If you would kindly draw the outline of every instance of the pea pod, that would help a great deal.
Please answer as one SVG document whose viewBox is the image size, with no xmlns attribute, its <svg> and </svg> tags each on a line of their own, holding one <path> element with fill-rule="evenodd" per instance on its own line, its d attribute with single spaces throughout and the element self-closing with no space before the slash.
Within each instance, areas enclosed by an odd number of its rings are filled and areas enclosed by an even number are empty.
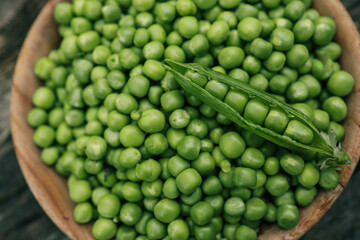
<svg viewBox="0 0 360 240">
<path fill-rule="evenodd" d="M 166 65 L 165 68 L 176 76 L 176 79 L 185 91 L 195 96 L 221 114 L 241 127 L 246 129 L 276 144 L 288 149 L 300 151 L 314 151 L 324 156 L 319 162 L 320 168 L 334 167 L 338 164 L 350 164 L 352 161 L 348 155 L 340 150 L 341 146 L 336 144 L 336 139 L 334 134 L 330 134 L 330 136 L 323 132 L 319 132 L 308 117 L 298 110 L 287 104 L 281 101 L 272 95 L 262 91 L 255 89 L 249 85 L 226 75 L 194 63 L 180 63 L 170 60 L 164 60 L 169 66 Z M 280 134 L 272 130 L 251 121 L 243 116 L 232 107 L 214 96 L 208 91 L 194 82 L 184 75 L 189 71 L 195 72 L 204 76 L 208 79 L 215 80 L 226 85 L 231 88 L 247 94 L 250 100 L 256 98 L 270 106 L 272 108 L 276 108 L 282 110 L 290 120 L 296 120 L 304 125 L 312 131 L 313 137 L 310 143 L 303 143 L 283 134 Z"/>
</svg>

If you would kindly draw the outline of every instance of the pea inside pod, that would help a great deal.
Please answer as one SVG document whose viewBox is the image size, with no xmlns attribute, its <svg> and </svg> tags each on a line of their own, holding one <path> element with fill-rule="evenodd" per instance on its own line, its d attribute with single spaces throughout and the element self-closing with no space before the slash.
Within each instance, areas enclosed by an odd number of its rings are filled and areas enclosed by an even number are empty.
<svg viewBox="0 0 360 240">
<path fill-rule="evenodd" d="M 280 146 L 293 150 L 308 150 L 320 153 L 326 156 L 320 165 L 324 168 L 328 167 L 329 160 L 338 164 L 347 164 L 351 163 L 350 157 L 345 153 L 341 151 L 339 146 L 336 146 L 336 140 L 334 141 L 334 136 L 319 132 L 308 117 L 300 111 L 289 105 L 279 100 L 271 94 L 258 90 L 243 82 L 238 81 L 227 75 L 207 68 L 195 63 L 189 64 L 180 63 L 167 59 L 165 68 L 176 76 L 176 79 L 186 92 L 196 96 L 206 104 L 238 125 Z M 250 99 L 245 106 L 244 114 L 242 114 L 215 96 L 205 88 L 198 85 L 189 78 L 185 76 L 188 71 L 195 72 L 206 77 L 209 83 L 215 81 L 221 84 L 225 84 L 229 90 L 232 88 L 239 91 L 244 94 Z M 282 123 L 271 125 L 272 121 L 267 109 L 277 109 L 280 115 L 284 115 Z M 267 127 L 262 123 L 269 117 Z M 270 115 L 276 115 L 273 111 Z M 283 132 L 276 128 L 282 128 Z M 277 117 L 273 116 L 275 122 Z M 188 73 L 187 76 L 192 76 Z"/>
</svg>

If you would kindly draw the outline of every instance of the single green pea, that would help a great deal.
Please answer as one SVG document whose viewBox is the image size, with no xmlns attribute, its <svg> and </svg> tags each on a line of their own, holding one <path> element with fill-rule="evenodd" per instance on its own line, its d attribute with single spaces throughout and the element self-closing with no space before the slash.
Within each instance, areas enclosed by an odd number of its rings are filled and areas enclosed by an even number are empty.
<svg viewBox="0 0 360 240">
<path fill-rule="evenodd" d="M 311 188 L 316 185 L 319 181 L 320 177 L 320 173 L 316 166 L 315 166 L 311 163 L 306 163 L 304 167 L 304 169 L 301 173 L 297 178 L 300 184 L 305 187 L 307 188 Z"/>
<path fill-rule="evenodd" d="M 294 36 L 293 32 L 288 29 L 284 28 L 276 28 L 271 34 L 270 38 L 270 42 L 272 43 L 275 50 L 282 51 L 288 51 L 293 46 L 294 42 Z"/>
<path fill-rule="evenodd" d="M 102 216 L 107 218 L 111 218 L 116 216 L 119 214 L 120 208 L 120 202 L 117 196 L 113 194 L 110 194 L 103 196 L 98 203 L 97 208 L 98 213 Z"/>
<path fill-rule="evenodd" d="M 180 18 L 178 25 L 178 29 L 177 29 L 182 36 L 187 39 L 189 39 L 196 35 L 199 31 L 199 27 L 198 22 L 196 18 L 192 16 L 187 16 Z"/>
<path fill-rule="evenodd" d="M 234 132 L 229 132 L 221 136 L 219 144 L 221 150 L 224 154 L 226 156 L 230 158 L 236 158 L 240 156 L 244 151 L 246 145 L 244 140 L 238 133 Z"/>
<path fill-rule="evenodd" d="M 136 183 L 132 182 L 126 182 L 123 186 L 121 190 L 124 199 L 130 202 L 137 202 L 141 200 L 142 200 L 143 196 L 141 192 L 140 185 Z"/>
<path fill-rule="evenodd" d="M 333 94 L 340 97 L 343 97 L 347 95 L 351 92 L 354 87 L 354 80 L 352 76 L 348 73 L 344 71 L 338 71 L 331 75 L 331 76 L 327 83 L 327 89 Z"/>
<path fill-rule="evenodd" d="M 265 215 L 267 210 L 267 206 L 265 202 L 262 199 L 255 197 L 252 198 L 245 202 L 245 208 L 244 217 L 249 220 L 252 221 L 254 221 L 262 219 Z"/>
<path fill-rule="evenodd" d="M 345 119 L 346 116 L 348 111 L 347 108 L 347 107 L 343 99 L 337 96 L 332 96 L 324 101 L 323 105 L 323 109 L 329 114 L 331 120 L 332 120 L 336 122 L 340 122 Z"/>
<path fill-rule="evenodd" d="M 159 163 L 156 161 L 152 159 L 147 159 L 149 160 L 144 161 L 139 164 L 136 165 L 136 176 L 140 179 L 144 181 L 152 182 L 156 180 L 160 175 L 161 171 L 161 167 Z"/>
<path fill-rule="evenodd" d="M 200 225 L 205 225 L 210 222 L 214 214 L 213 209 L 210 205 L 210 204 L 204 201 L 200 201 L 191 207 L 190 214 L 191 217 L 195 224 Z"/>
<path fill-rule="evenodd" d="M 231 197 L 226 200 L 224 206 L 224 212 L 229 215 L 234 217 L 241 216 L 245 213 L 245 204 L 243 200 L 241 198 L 237 197 Z"/>
<path fill-rule="evenodd" d="M 330 121 L 328 128 L 326 129 L 326 133 L 328 134 L 332 134 L 334 133 L 338 142 L 339 142 L 344 138 L 345 134 L 345 128 L 340 124 L 336 122 Z"/>
<path fill-rule="evenodd" d="M 237 67 L 240 66 L 244 59 L 244 53 L 242 49 L 238 47 L 226 47 L 221 50 L 218 56 L 218 60 L 221 66 L 222 66 L 226 69 L 232 69 Z"/>
<path fill-rule="evenodd" d="M 207 33 L 207 37 L 211 44 L 214 45 L 219 45 L 227 39 L 230 31 L 229 25 L 224 21 L 222 20 L 218 20 L 213 23 Z"/>
<path fill-rule="evenodd" d="M 284 175 L 280 174 L 278 174 L 268 177 L 267 181 L 265 185 L 266 190 L 273 196 L 275 197 L 280 196 L 289 190 L 290 185 L 288 181 Z"/>
<path fill-rule="evenodd" d="M 309 58 L 309 54 L 308 50 L 305 45 L 300 44 L 296 44 L 286 53 L 287 65 L 293 68 L 298 68 L 304 65 L 308 59 Z"/>
<path fill-rule="evenodd" d="M 292 102 L 302 102 L 306 100 L 309 96 L 309 90 L 306 84 L 302 82 L 298 81 L 291 83 L 287 90 L 286 95 L 288 99 Z"/>
<path fill-rule="evenodd" d="M 120 141 L 123 146 L 128 147 L 140 147 L 143 143 L 145 139 L 145 135 L 143 131 L 138 127 L 134 125 L 127 125 L 121 129 L 119 136 Z"/>
<path fill-rule="evenodd" d="M 166 235 L 166 225 L 163 223 L 154 218 L 153 218 L 149 220 L 148 221 L 146 225 L 146 234 L 149 239 L 163 239 Z"/>
<path fill-rule="evenodd" d="M 244 111 L 244 118 L 245 118 L 255 123 L 256 124 L 262 125 L 269 111 L 269 106 L 259 100 L 253 99 L 254 100 L 250 100 L 247 104 Z"/>
<path fill-rule="evenodd" d="M 261 22 L 257 19 L 253 17 L 246 17 L 240 21 L 237 28 L 239 33 L 240 38 L 246 41 L 251 41 L 255 39 L 261 35 L 262 27 Z"/>
<path fill-rule="evenodd" d="M 161 133 L 156 133 L 152 134 L 146 138 L 144 144 L 148 152 L 152 155 L 160 155 L 165 152 L 168 148 L 168 143 L 166 137 Z"/>
<path fill-rule="evenodd" d="M 257 169 L 262 167 L 265 161 L 265 158 L 261 151 L 255 148 L 247 148 L 243 153 L 241 156 L 241 162 L 242 166 L 247 167 L 254 169 Z"/>
<path fill-rule="evenodd" d="M 249 57 L 246 57 L 243 63 L 243 68 L 247 70 L 250 70 L 249 73 L 252 72 L 252 74 L 257 74 L 253 76 L 250 79 L 249 85 L 256 89 L 263 91 L 266 91 L 269 85 L 269 83 L 267 79 L 263 74 L 259 73 L 261 67 L 260 65 L 260 61 L 252 56 L 247 56 Z"/>
<path fill-rule="evenodd" d="M 49 126 L 45 125 L 40 125 L 35 131 L 33 135 L 33 140 L 38 147 L 44 148 L 48 147 L 52 145 L 55 139 L 55 132 L 53 128 Z"/>
<path fill-rule="evenodd" d="M 144 111 L 141 115 L 141 117 L 138 121 L 138 126 L 144 131 L 150 133 L 155 133 L 159 132 L 163 130 L 165 126 L 165 118 L 164 114 L 160 111 L 156 109 L 149 109 Z"/>
<path fill-rule="evenodd" d="M 250 187 L 254 187 L 256 184 L 256 171 L 250 168 L 241 167 L 237 167 L 234 171 L 233 178 L 234 185 L 237 187 L 246 187 L 244 188 Z"/>
<path fill-rule="evenodd" d="M 69 189 L 69 195 L 71 200 L 77 203 L 83 202 L 87 200 L 91 197 L 91 187 L 89 183 L 85 180 L 76 180 L 70 184 Z"/>
<path fill-rule="evenodd" d="M 319 184 L 322 188 L 327 189 L 332 189 L 336 188 L 340 181 L 340 178 L 338 172 L 333 168 L 327 168 L 329 169 L 321 170 L 320 173 L 320 177 Z"/>
<path fill-rule="evenodd" d="M 180 207 L 178 203 L 174 200 L 166 199 L 162 199 L 155 205 L 154 212 L 154 216 L 159 220 L 162 222 L 167 223 L 169 223 L 176 219 L 179 216 L 180 212 Z"/>
<path fill-rule="evenodd" d="M 275 52 L 272 52 L 268 59 L 267 58 L 264 62 L 264 66 L 267 67 L 265 68 L 272 72 L 277 72 L 281 70 L 284 66 L 286 61 L 286 57 L 284 53 L 277 51 L 273 51 Z"/>
<path fill-rule="evenodd" d="M 301 186 L 299 186 L 296 188 L 295 195 L 296 203 L 301 206 L 306 206 L 310 204 L 314 199 L 317 193 L 317 191 L 316 187 L 313 187 L 309 189 Z"/>
<path fill-rule="evenodd" d="M 194 136 L 185 136 L 178 142 L 177 149 L 178 154 L 188 160 L 194 160 L 198 158 L 200 152 L 201 146 L 201 140 Z"/>
<path fill-rule="evenodd" d="M 135 225 L 140 219 L 142 214 L 142 212 L 141 208 L 137 204 L 127 202 L 129 203 L 125 203 L 121 208 L 119 216 L 120 217 L 120 221 L 126 225 L 131 226 Z"/>
<path fill-rule="evenodd" d="M 207 175 L 211 173 L 215 168 L 215 161 L 211 154 L 207 152 L 202 152 L 196 160 L 192 161 L 191 166 L 196 170 L 202 175 Z"/>
<path fill-rule="evenodd" d="M 168 225 L 167 230 L 169 237 L 174 240 L 184 240 L 188 239 L 190 235 L 190 231 L 188 226 L 184 220 L 180 219 L 177 219 L 173 221 Z"/>
<path fill-rule="evenodd" d="M 75 206 L 73 214 L 75 221 L 79 223 L 86 223 L 90 222 L 93 216 L 94 215 L 92 206 L 91 204 L 87 202 L 82 202 L 84 203 L 79 203 Z"/>
<path fill-rule="evenodd" d="M 197 187 L 201 185 L 202 181 L 202 179 L 200 175 L 195 169 L 191 168 L 187 168 L 179 174 L 176 178 L 176 184 L 178 188 L 181 192 L 185 194 L 189 194 L 193 192 Z"/>
<path fill-rule="evenodd" d="M 162 108 L 166 111 L 170 112 L 176 109 L 180 108 L 184 105 L 185 101 L 183 96 L 179 90 L 172 90 L 174 91 L 169 91 L 163 94 L 160 99 Z"/>
<path fill-rule="evenodd" d="M 112 221 L 113 220 L 102 218 L 98 218 L 100 219 L 96 220 L 92 227 L 92 232 L 93 236 L 97 239 L 111 239 L 115 236 L 117 228 L 116 224 Z"/>
<path fill-rule="evenodd" d="M 278 223 L 280 227 L 287 229 L 293 228 L 298 222 L 299 216 L 299 212 L 298 208 L 294 205 L 281 205 L 277 210 L 277 223 Z"/>
</svg>

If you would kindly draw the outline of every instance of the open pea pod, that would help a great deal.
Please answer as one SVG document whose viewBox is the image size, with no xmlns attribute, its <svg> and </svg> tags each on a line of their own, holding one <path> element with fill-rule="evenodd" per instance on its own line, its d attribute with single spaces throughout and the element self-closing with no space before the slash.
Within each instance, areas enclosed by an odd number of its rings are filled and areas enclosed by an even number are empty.
<svg viewBox="0 0 360 240">
<path fill-rule="evenodd" d="M 237 80 L 231 77 L 194 63 L 180 63 L 170 60 L 164 60 L 169 66 L 165 65 L 166 69 L 175 75 L 177 81 L 185 91 L 195 96 L 229 119 L 241 127 L 250 131 L 278 145 L 288 149 L 300 151 L 308 150 L 317 152 L 323 155 L 322 159 L 319 163 L 321 168 L 334 167 L 338 164 L 348 164 L 352 162 L 350 158 L 346 153 L 341 151 L 341 146 L 336 144 L 336 138 L 333 132 L 330 136 L 323 132 L 319 132 L 308 117 L 300 111 L 281 101 L 272 95 L 260 90 L 255 89 L 246 83 Z M 219 99 L 215 97 L 206 90 L 195 83 L 185 75 L 187 71 L 194 71 L 204 76 L 208 79 L 213 79 L 228 85 L 230 88 L 235 89 L 247 94 L 251 98 L 257 98 L 266 103 L 271 107 L 280 109 L 287 114 L 287 118 L 297 120 L 309 128 L 312 132 L 314 136 L 310 144 L 305 144 L 295 140 L 286 135 L 282 135 L 260 125 L 256 124 L 245 118 L 233 108 Z"/>
</svg>

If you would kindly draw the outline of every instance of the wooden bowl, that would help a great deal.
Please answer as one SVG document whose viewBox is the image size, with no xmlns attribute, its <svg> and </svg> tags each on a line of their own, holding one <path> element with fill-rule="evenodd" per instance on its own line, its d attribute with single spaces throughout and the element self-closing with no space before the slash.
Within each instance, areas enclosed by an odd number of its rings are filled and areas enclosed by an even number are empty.
<svg viewBox="0 0 360 240">
<path fill-rule="evenodd" d="M 59 37 L 57 33 L 57 26 L 53 19 L 53 11 L 55 4 L 62 0 L 50 0 L 43 9 L 32 26 L 28 34 L 18 57 L 12 84 L 11 105 L 11 127 L 13 140 L 18 160 L 22 171 L 29 186 L 35 197 L 47 214 L 60 229 L 73 240 L 93 239 L 91 232 L 91 224 L 79 225 L 74 221 L 72 213 L 74 205 L 69 198 L 65 179 L 56 174 L 54 170 L 44 165 L 40 159 L 40 151 L 34 144 L 32 140 L 33 131 L 27 124 L 26 119 L 27 113 L 32 109 L 32 94 L 40 84 L 33 71 L 36 61 L 41 57 L 45 56 L 59 44 Z M 314 6 L 321 14 L 332 17 L 337 22 L 337 31 L 336 40 L 342 47 L 343 51 L 340 62 L 342 67 L 355 77 L 355 89 L 347 99 L 349 114 L 344 124 L 346 131 L 346 136 L 343 142 L 343 148 L 354 161 L 351 165 L 342 167 L 341 180 L 340 184 L 332 191 L 321 191 L 314 202 L 308 207 L 301 209 L 299 224 L 291 230 L 283 230 L 274 224 L 262 226 L 258 239 L 298 239 L 322 217 L 341 193 L 348 182 L 358 162 L 360 151 L 360 95 L 359 91 L 360 85 L 360 41 L 358 32 L 349 15 L 339 0 L 314 0 Z"/>
</svg>

